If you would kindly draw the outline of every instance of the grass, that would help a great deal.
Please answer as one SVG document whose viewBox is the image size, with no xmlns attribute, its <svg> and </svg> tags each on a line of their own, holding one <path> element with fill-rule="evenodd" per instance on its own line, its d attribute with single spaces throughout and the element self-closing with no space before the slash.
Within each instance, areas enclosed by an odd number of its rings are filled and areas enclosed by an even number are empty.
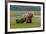
<svg viewBox="0 0 46 34">
<path fill-rule="evenodd" d="M 12 17 L 10 20 L 10 28 L 14 28 L 12 29 L 19 28 L 34 28 L 42 26 L 41 25 L 40 18 L 38 17 L 36 17 L 32 19 L 32 23 L 28 24 L 16 24 L 16 19 L 18 18 Z"/>
</svg>

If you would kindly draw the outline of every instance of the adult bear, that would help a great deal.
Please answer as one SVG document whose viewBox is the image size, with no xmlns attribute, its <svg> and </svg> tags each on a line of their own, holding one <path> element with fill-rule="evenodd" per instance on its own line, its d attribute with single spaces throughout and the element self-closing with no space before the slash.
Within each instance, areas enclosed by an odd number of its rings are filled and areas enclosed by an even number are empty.
<svg viewBox="0 0 46 34">
<path fill-rule="evenodd" d="M 25 22 L 28 23 L 32 23 L 33 14 L 31 13 L 27 13 L 23 16 L 27 19 L 26 20 Z"/>
<path fill-rule="evenodd" d="M 32 23 L 33 14 L 31 13 L 27 13 L 23 14 L 21 19 L 16 19 L 16 23 Z"/>
</svg>

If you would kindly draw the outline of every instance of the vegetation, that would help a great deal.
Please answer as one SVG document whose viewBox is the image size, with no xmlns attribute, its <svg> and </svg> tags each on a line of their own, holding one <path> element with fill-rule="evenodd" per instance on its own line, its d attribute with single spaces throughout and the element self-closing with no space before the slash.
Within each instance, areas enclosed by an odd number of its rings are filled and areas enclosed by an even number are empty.
<svg viewBox="0 0 46 34">
<path fill-rule="evenodd" d="M 10 28 L 36 28 L 36 27 L 40 27 L 41 26 L 40 24 L 41 24 L 40 19 L 39 17 L 35 17 L 32 19 L 32 23 L 28 23 L 28 24 L 18 24 L 16 23 L 16 19 L 18 19 L 18 18 L 15 17 L 11 17 L 11 20 L 10 20 Z M 19 19 L 20 19 L 20 18 Z"/>
</svg>

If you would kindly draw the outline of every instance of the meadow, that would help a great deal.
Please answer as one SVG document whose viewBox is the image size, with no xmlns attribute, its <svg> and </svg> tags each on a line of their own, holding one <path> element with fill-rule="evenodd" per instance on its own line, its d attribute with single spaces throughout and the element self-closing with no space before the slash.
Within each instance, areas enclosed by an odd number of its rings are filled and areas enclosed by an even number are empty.
<svg viewBox="0 0 46 34">
<path fill-rule="evenodd" d="M 11 17 L 10 20 L 10 27 L 11 29 L 20 28 L 36 28 L 41 26 L 41 24 L 40 17 L 34 17 L 33 16 L 32 23 L 24 24 L 16 24 L 16 21 L 17 17 Z M 20 20 L 20 17 L 19 18 Z"/>
</svg>

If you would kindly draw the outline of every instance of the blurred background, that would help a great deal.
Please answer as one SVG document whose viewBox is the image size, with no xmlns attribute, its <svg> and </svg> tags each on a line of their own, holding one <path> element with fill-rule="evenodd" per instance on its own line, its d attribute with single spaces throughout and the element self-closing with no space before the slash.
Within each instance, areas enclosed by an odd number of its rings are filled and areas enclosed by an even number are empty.
<svg viewBox="0 0 46 34">
<path fill-rule="evenodd" d="M 35 16 L 41 16 L 41 7 L 39 6 L 27 6 L 15 5 L 10 5 L 10 16 L 13 17 L 21 16 L 26 13 L 31 13 Z"/>
</svg>

